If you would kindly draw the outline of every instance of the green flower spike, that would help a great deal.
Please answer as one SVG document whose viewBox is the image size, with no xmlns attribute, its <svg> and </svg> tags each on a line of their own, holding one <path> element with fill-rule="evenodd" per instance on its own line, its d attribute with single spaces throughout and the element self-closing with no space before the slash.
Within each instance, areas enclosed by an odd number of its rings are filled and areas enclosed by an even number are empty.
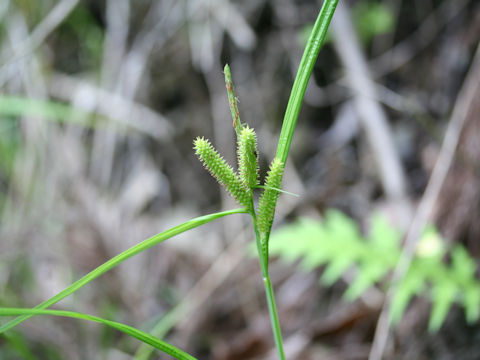
<svg viewBox="0 0 480 360">
<path fill-rule="evenodd" d="M 252 189 L 258 186 L 258 182 L 259 170 L 257 152 L 257 140 L 255 130 L 247 126 L 241 130 L 237 141 L 238 145 L 237 154 L 238 158 L 239 174 L 246 188 Z"/>
<path fill-rule="evenodd" d="M 235 173 L 231 166 L 227 163 L 213 147 L 207 139 L 197 137 L 194 142 L 194 148 L 198 157 L 202 162 L 204 166 L 219 183 L 226 188 L 229 193 L 242 205 L 248 208 L 250 208 L 252 202 L 250 193 L 243 183 L 239 176 Z"/>
<path fill-rule="evenodd" d="M 263 233 L 269 233 L 273 222 L 274 214 L 277 200 L 281 191 L 277 190 L 280 189 L 284 166 L 282 161 L 276 158 L 272 161 L 265 183 L 265 189 L 259 200 L 258 215 L 257 219 L 258 225 L 258 229 Z"/>
</svg>

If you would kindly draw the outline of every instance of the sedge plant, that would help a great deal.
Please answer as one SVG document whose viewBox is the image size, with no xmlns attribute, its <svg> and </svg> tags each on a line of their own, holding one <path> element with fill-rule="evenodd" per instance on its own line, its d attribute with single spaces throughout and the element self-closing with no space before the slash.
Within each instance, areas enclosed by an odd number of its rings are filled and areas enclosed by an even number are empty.
<svg viewBox="0 0 480 360">
<path fill-rule="evenodd" d="M 194 148 L 197 155 L 211 175 L 223 186 L 241 206 L 240 208 L 202 216 L 191 220 L 165 231 L 143 241 L 114 257 L 90 272 L 54 296 L 31 309 L 0 308 L 0 316 L 18 316 L 0 327 L 1 334 L 31 317 L 38 315 L 48 315 L 70 317 L 102 323 L 132 336 L 178 359 L 195 359 L 194 357 L 167 343 L 149 334 L 124 324 L 85 314 L 65 311 L 46 310 L 51 306 L 80 289 L 91 281 L 133 256 L 179 234 L 225 216 L 236 214 L 247 214 L 251 216 L 258 251 L 258 255 L 274 339 L 279 359 L 285 360 L 281 330 L 275 303 L 273 287 L 270 278 L 268 265 L 269 261 L 268 244 L 277 201 L 280 194 L 284 167 L 287 160 L 293 135 L 308 82 L 335 10 L 338 0 L 325 0 L 315 23 L 303 54 L 293 86 L 285 114 L 275 157 L 272 161 L 264 185 L 259 184 L 259 173 L 257 147 L 257 139 L 254 129 L 241 122 L 231 74 L 227 64 L 224 70 L 228 97 L 233 120 L 233 127 L 237 136 L 238 172 L 229 166 L 208 140 L 198 137 L 194 142 Z M 254 203 L 253 191 L 259 188 L 262 192 L 257 207 Z"/>
</svg>

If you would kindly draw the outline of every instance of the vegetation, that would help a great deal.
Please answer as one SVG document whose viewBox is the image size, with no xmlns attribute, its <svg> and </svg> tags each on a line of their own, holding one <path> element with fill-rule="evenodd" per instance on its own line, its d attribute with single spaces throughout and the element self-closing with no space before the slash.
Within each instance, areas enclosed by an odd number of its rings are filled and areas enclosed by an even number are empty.
<svg viewBox="0 0 480 360">
<path fill-rule="evenodd" d="M 118 329 L 179 359 L 192 359 L 194 358 L 175 347 L 131 327 L 85 314 L 66 312 L 42 311 L 73 293 L 88 283 L 127 259 L 171 237 L 223 216 L 248 212 L 252 218 L 258 249 L 260 262 L 274 336 L 279 359 L 285 359 L 281 331 L 275 303 L 273 289 L 268 270 L 268 242 L 282 179 L 284 163 L 288 154 L 300 108 L 309 78 L 337 4 L 338 0 L 327 0 L 322 7 L 304 53 L 286 112 L 276 157 L 272 162 L 259 203 L 258 217 L 253 206 L 253 190 L 258 186 L 258 168 L 256 136 L 254 130 L 241 124 L 238 107 L 228 64 L 224 69 L 234 127 L 238 136 L 239 175 L 229 166 L 207 140 L 200 138 L 195 139 L 195 150 L 204 165 L 220 184 L 224 186 L 243 208 L 196 218 L 150 238 L 120 254 L 98 267 L 61 292 L 32 309 L 0 308 L 0 316 L 23 315 L 0 327 L 0 333 L 7 331 L 32 316 L 41 314 L 74 317 L 99 322 Z"/>
<path fill-rule="evenodd" d="M 476 1 L 470 0 L 401 1 L 358 0 L 341 2 L 326 0 L 315 23 L 319 2 L 257 1 L 148 0 L 60 1 L 0 1 L 0 360 L 124 359 L 149 360 L 157 357 L 220 360 L 277 358 L 282 359 L 351 358 L 351 354 L 371 360 L 390 358 L 480 358 L 479 331 L 480 289 L 478 281 L 480 190 L 478 163 L 480 129 L 475 106 L 479 97 L 480 57 Z M 252 242 L 253 258 L 244 250 Z"/>
<path fill-rule="evenodd" d="M 309 270 L 326 265 L 320 282 L 329 287 L 349 271 L 354 270 L 355 276 L 344 293 L 344 299 L 351 301 L 358 299 L 371 287 L 378 285 L 385 287 L 388 283 L 388 276 L 394 269 L 402 253 L 401 233 L 388 224 L 387 220 L 378 214 L 372 217 L 368 236 L 362 236 L 354 221 L 339 211 L 330 210 L 325 213 L 325 220 L 320 222 L 304 218 L 290 225 L 284 226 L 272 234 L 270 251 L 272 255 L 276 255 L 287 261 L 300 261 L 299 265 L 302 269 Z M 444 262 L 446 254 L 445 243 L 436 229 L 432 226 L 425 230 L 417 248 L 416 255 L 406 275 L 396 289 L 392 303 L 390 315 L 393 323 L 398 324 L 402 318 L 408 304 L 414 296 L 423 296 L 429 298 L 432 303 L 429 330 L 438 331 L 445 319 L 451 306 L 456 302 L 465 308 L 467 321 L 471 323 L 478 321 L 480 308 L 480 282 L 475 278 L 476 264 L 463 246 L 457 243 L 449 253 L 451 260 L 449 265 Z"/>
</svg>

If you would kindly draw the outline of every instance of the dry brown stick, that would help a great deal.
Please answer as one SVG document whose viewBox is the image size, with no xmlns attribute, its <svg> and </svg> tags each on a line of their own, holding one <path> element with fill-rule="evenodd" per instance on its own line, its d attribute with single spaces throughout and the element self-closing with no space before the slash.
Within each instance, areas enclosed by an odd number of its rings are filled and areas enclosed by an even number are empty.
<svg viewBox="0 0 480 360">
<path fill-rule="evenodd" d="M 420 234 L 428 221 L 452 162 L 462 129 L 470 107 L 474 99 L 474 95 L 480 85 L 480 45 L 477 50 L 469 72 L 468 72 L 455 104 L 452 115 L 445 133 L 444 141 L 434 168 L 424 194 L 418 207 L 408 232 L 402 254 L 393 274 L 392 280 L 392 284 L 389 289 L 377 325 L 369 360 L 381 360 L 388 340 L 390 328 L 390 305 L 397 286 L 404 277 L 410 266 Z"/>
<path fill-rule="evenodd" d="M 28 37 L 15 48 L 13 50 L 13 54 L 0 68 L 0 87 L 4 85 L 8 80 L 16 74 L 16 72 L 9 71 L 11 66 L 15 67 L 17 62 L 22 58 L 32 54 L 36 48 L 40 46 L 51 32 L 52 32 L 65 20 L 79 2 L 79 0 L 63 0 L 56 5 L 42 21 L 40 24 L 38 24 Z"/>
<path fill-rule="evenodd" d="M 410 212 L 406 192 L 406 178 L 397 152 L 395 148 L 387 117 L 383 109 L 377 101 L 376 90 L 369 71 L 367 61 L 361 50 L 358 40 L 355 35 L 352 24 L 349 18 L 348 9 L 345 4 L 340 3 L 337 8 L 334 21 L 332 25 L 334 44 L 337 53 L 346 71 L 346 80 L 353 93 L 353 102 L 361 125 L 364 130 L 371 149 L 378 170 L 380 181 L 386 196 L 396 207 L 399 214 L 401 223 L 406 224 L 410 216 Z"/>
</svg>

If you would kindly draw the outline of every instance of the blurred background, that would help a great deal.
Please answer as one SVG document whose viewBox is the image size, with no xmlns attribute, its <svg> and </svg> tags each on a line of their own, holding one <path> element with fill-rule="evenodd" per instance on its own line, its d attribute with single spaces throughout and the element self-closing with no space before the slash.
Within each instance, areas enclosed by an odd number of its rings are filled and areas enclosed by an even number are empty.
<svg viewBox="0 0 480 360">
<path fill-rule="evenodd" d="M 225 63 L 230 63 L 242 120 L 257 130 L 262 178 L 274 154 L 291 87 L 305 44 L 323 1 L 254 0 L 240 1 L 208 0 L 4 0 L 0 4 L 0 299 L 2 306 L 29 307 L 47 299 L 101 263 L 142 240 L 196 216 L 237 207 L 196 160 L 191 143 L 196 136 L 206 136 L 232 165 L 235 161 L 235 143 L 222 70 Z M 475 56 L 480 38 L 480 3 L 474 0 L 341 0 L 317 63 L 304 100 L 282 187 L 300 196 L 281 195 L 274 227 L 279 228 L 305 216 L 319 223 L 327 210 L 334 209 L 355 222 L 363 235 L 368 233 L 372 214 L 379 214 L 404 236 L 420 202 L 429 200 L 432 210 L 422 224 L 436 226 L 442 252 L 441 261 L 449 264 L 449 249 L 459 243 L 465 248 L 475 277 L 480 257 L 480 88 L 480 58 Z M 150 331 L 203 360 L 276 359 L 258 262 L 247 249 L 254 236 L 247 217 L 235 214 L 179 236 L 132 258 L 54 307 L 94 314 Z M 367 359 L 371 348 L 391 270 L 351 302 L 341 296 L 353 280 L 348 270 L 329 286 L 318 284 L 324 267 L 306 269 L 275 255 L 271 268 L 288 359 Z M 140 343 L 100 325 L 70 319 L 39 317 L 29 320 L 0 340 L 0 359 L 132 359 Z M 480 325 L 474 321 L 467 325 L 462 305 L 447 304 L 446 318 L 438 332 L 427 333 L 431 300 L 419 292 L 389 336 L 383 353 L 386 359 L 480 359 Z M 438 158 L 448 172 L 437 193 L 424 192 Z M 441 146 L 445 134 L 450 132 L 454 148 Z M 143 353 L 143 359 L 168 359 L 164 355 Z M 451 163 L 438 155 L 443 153 L 453 158 Z"/>
</svg>

